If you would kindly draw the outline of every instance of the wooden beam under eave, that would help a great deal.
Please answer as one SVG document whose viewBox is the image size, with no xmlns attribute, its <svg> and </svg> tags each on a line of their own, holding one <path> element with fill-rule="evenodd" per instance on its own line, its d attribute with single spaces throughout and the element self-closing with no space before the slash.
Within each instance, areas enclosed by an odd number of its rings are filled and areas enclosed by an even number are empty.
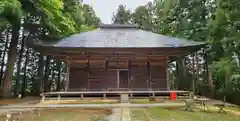
<svg viewBox="0 0 240 121">
<path fill-rule="evenodd" d="M 130 55 L 128 56 L 112 56 L 108 57 L 110 61 L 111 60 L 136 60 L 147 61 L 147 55 L 145 56 L 138 56 L 134 55 Z M 60 55 L 58 56 L 53 56 L 56 58 L 62 60 L 86 60 L 89 58 L 86 56 L 78 55 L 72 56 Z M 149 60 L 156 60 L 160 61 L 165 59 L 167 57 L 165 56 L 160 56 L 154 55 L 156 56 L 149 56 Z M 92 60 L 105 60 L 106 56 L 94 56 L 88 59 Z M 172 56 L 179 57 L 186 56 L 186 54 L 176 54 L 172 55 L 169 56 Z"/>
<path fill-rule="evenodd" d="M 146 56 L 144 57 L 148 56 L 150 57 L 153 56 L 165 56 L 166 52 L 162 53 L 148 53 L 142 52 L 138 53 L 140 52 L 123 53 L 119 52 L 120 53 L 107 52 L 109 53 L 99 53 L 101 52 L 97 53 L 99 52 L 88 54 L 89 53 L 84 53 L 78 52 L 80 53 L 74 53 L 58 52 L 50 53 L 51 52 L 45 54 L 56 56 L 73 56 L 71 57 L 78 56 L 86 57 L 90 56 L 91 58 L 94 57 L 111 57 L 115 56 L 119 57 L 120 56 L 125 56 L 127 57 L 136 56 L 142 57 Z M 184 53 L 186 52 L 177 51 L 175 52 L 168 52 L 168 54 L 180 53 Z"/>
<path fill-rule="evenodd" d="M 146 54 L 152 53 L 165 54 L 166 52 L 170 53 L 177 52 L 187 52 L 191 51 L 187 48 L 123 48 L 125 49 L 121 48 L 56 48 L 50 49 L 52 48 L 46 48 L 44 51 L 47 53 L 58 53 L 60 52 L 66 54 L 64 53 L 79 54 L 77 55 L 84 53 L 90 55 L 95 55 L 97 53 L 129 53 L 137 53 L 139 54 L 144 53 L 148 53 Z"/>
<path fill-rule="evenodd" d="M 122 53 L 116 54 L 109 54 L 107 53 L 103 54 L 103 53 L 99 55 L 99 54 L 88 56 L 89 55 L 77 54 L 60 54 L 62 53 L 49 54 L 58 59 L 65 60 L 87 60 L 88 57 L 91 60 L 105 60 L 106 57 L 109 57 L 109 60 L 139 60 L 146 61 L 148 56 L 149 60 L 163 60 L 167 57 L 169 56 L 174 57 L 182 57 L 186 56 L 190 54 L 190 51 L 189 53 L 175 52 L 176 53 L 154 54 L 138 54 L 134 53 L 128 54 L 120 54 Z"/>
<path fill-rule="evenodd" d="M 88 62 L 92 64 L 104 64 L 105 62 L 105 60 L 69 60 L 69 61 L 72 65 L 73 63 L 76 64 L 87 64 Z M 108 62 L 110 65 L 115 64 L 126 64 L 127 66 L 128 62 L 127 60 L 108 60 Z M 156 60 L 152 61 L 154 60 L 150 60 L 148 61 L 154 64 L 159 64 L 163 65 L 167 60 Z M 141 65 L 143 64 L 147 64 L 147 60 L 133 60 L 131 61 L 135 64 L 139 64 Z"/>
</svg>

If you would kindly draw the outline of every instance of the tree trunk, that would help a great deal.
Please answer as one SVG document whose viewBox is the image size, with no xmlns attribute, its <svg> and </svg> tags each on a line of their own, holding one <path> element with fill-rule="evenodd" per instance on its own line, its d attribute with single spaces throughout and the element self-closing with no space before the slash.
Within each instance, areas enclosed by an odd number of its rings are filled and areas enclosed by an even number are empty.
<svg viewBox="0 0 240 121">
<path fill-rule="evenodd" d="M 215 88 L 213 84 L 212 75 L 212 66 L 211 68 L 208 64 L 208 72 L 207 70 L 208 74 L 208 81 L 211 94 L 211 97 L 214 98 L 215 96 L 215 92 L 214 88 Z"/>
<path fill-rule="evenodd" d="M 57 60 L 57 65 L 56 63 L 58 73 L 57 77 L 58 75 L 57 82 L 57 91 L 60 91 L 61 89 L 61 79 L 60 81 L 61 77 L 61 61 Z"/>
<path fill-rule="evenodd" d="M 182 72 L 182 74 L 181 78 L 182 86 L 183 90 L 187 90 L 188 88 L 188 81 L 187 83 L 188 79 L 187 76 L 186 63 L 186 58 L 182 58 L 181 61 L 182 70 L 181 68 Z"/>
<path fill-rule="evenodd" d="M 215 96 L 215 85 L 213 85 L 212 74 L 212 67 L 210 66 L 211 64 L 211 60 L 210 62 L 209 57 L 207 53 L 205 52 L 204 56 L 206 57 L 204 57 L 205 61 L 205 66 L 206 72 L 205 73 L 206 79 L 208 83 L 208 87 L 210 92 L 209 93 L 211 94 L 209 94 L 213 99 Z"/>
<path fill-rule="evenodd" d="M 176 77 L 175 81 L 176 79 L 175 83 L 175 87 L 177 91 L 179 88 L 179 82 L 180 84 L 179 80 L 180 82 L 179 75 L 180 75 L 179 68 L 180 68 L 179 65 L 179 60 L 177 60 L 176 63 Z"/>
<path fill-rule="evenodd" d="M 35 79 L 35 86 L 36 94 L 40 94 L 40 93 L 43 89 L 43 78 L 44 64 L 44 57 L 40 52 L 39 56 L 38 69 L 38 77 L 36 81 Z"/>
<path fill-rule="evenodd" d="M 28 80 L 27 82 L 28 79 L 26 73 L 27 75 L 27 66 L 29 59 L 29 53 L 30 49 L 28 48 L 27 47 L 26 55 L 26 59 L 24 65 L 23 71 L 24 73 L 23 78 L 22 82 L 23 80 L 22 85 L 21 94 L 23 98 L 25 95 L 26 90 L 25 92 L 27 85 Z"/>
<path fill-rule="evenodd" d="M 45 68 L 44 81 L 44 92 L 49 92 L 49 88 L 48 87 L 49 83 L 48 82 L 49 72 L 50 68 L 49 70 L 50 61 L 50 57 L 48 56 L 47 55 L 46 65 L 45 63 Z"/>
<path fill-rule="evenodd" d="M 6 40 L 3 53 L 1 58 L 2 58 L 1 66 L 0 75 L 0 82 L 2 86 L 3 79 L 2 81 L 3 77 L 3 72 L 4 74 L 3 69 L 5 64 L 5 60 L 4 62 L 7 51 L 9 40 L 9 36 L 10 28 L 8 28 L 6 38 Z"/>
<path fill-rule="evenodd" d="M 2 91 L 2 96 L 5 97 L 12 97 L 12 80 L 13 74 L 14 64 L 16 60 L 17 52 L 17 46 L 19 37 L 19 33 L 20 25 L 13 25 L 12 30 L 12 38 L 10 44 L 8 55 L 8 59 L 6 69 L 4 76 L 3 86 Z"/>
<path fill-rule="evenodd" d="M 198 58 L 198 54 L 197 51 L 195 55 L 196 67 L 196 92 L 199 96 L 199 83 L 200 85 L 199 80 L 199 63 Z"/>
<path fill-rule="evenodd" d="M 185 59 L 180 59 L 176 61 L 177 76 L 177 86 L 179 90 L 184 90 L 186 85 L 185 82 L 184 75 L 185 75 L 184 60 Z"/>
<path fill-rule="evenodd" d="M 53 68 L 51 70 L 51 79 L 49 81 L 48 85 L 49 91 L 53 91 L 51 89 L 53 83 L 53 79 L 55 82 L 55 71 L 54 64 L 55 66 L 54 62 L 55 63 L 54 61 L 52 65 L 53 65 Z"/>
<path fill-rule="evenodd" d="M 192 80 L 192 90 L 195 95 L 195 84 L 196 86 L 195 82 L 196 84 L 195 79 L 195 54 L 193 54 L 192 57 L 192 73 L 193 71 Z"/>
<path fill-rule="evenodd" d="M 19 89 L 20 85 L 20 78 L 21 66 L 22 58 L 24 50 L 24 46 L 25 40 L 24 42 L 25 37 L 23 36 L 22 38 L 20 51 L 19 52 L 19 56 L 17 64 L 17 72 L 16 76 L 17 76 L 16 80 L 15 91 L 15 95 L 18 95 L 20 92 L 20 87 Z"/>
</svg>

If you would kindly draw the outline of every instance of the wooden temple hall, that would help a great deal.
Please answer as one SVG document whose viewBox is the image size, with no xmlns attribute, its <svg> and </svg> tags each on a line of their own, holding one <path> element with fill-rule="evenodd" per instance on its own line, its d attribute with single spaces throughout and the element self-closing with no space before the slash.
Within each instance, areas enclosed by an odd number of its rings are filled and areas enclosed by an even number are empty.
<svg viewBox="0 0 240 121">
<path fill-rule="evenodd" d="M 42 42 L 38 42 L 34 44 L 34 48 L 40 51 L 46 55 L 50 55 L 65 62 L 68 67 L 68 77 L 69 82 L 67 91 L 127 91 L 170 91 L 168 76 L 168 63 L 190 54 L 204 47 L 205 43 L 199 43 L 182 39 L 161 35 L 147 31 L 141 30 L 137 27 L 133 25 L 103 24 L 94 30 L 77 34 L 61 39 L 61 40 L 51 44 Z"/>
</svg>

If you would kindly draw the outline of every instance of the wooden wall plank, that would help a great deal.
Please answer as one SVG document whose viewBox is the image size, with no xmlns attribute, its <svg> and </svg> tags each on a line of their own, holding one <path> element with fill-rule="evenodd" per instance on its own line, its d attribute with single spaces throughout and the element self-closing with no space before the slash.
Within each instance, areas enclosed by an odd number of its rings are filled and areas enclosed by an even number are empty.
<svg viewBox="0 0 240 121">
<path fill-rule="evenodd" d="M 72 89 L 78 89 L 85 88 L 87 87 L 88 73 L 87 68 L 70 68 L 70 72 L 69 83 L 69 87 L 67 88 Z"/>
<path fill-rule="evenodd" d="M 154 89 L 167 89 L 166 74 L 166 70 L 165 66 L 155 66 L 151 65 L 151 81 L 152 79 L 151 83 L 152 85 L 150 86 Z"/>
<path fill-rule="evenodd" d="M 109 59 L 106 64 L 106 60 L 102 60 L 98 61 L 94 60 L 89 60 L 83 64 L 75 63 L 72 62 L 70 77 L 70 81 L 71 83 L 69 87 L 70 88 L 85 88 L 95 90 L 111 88 L 117 88 L 117 71 L 111 69 L 129 69 L 128 76 L 129 74 L 128 81 L 128 87 L 131 88 L 141 88 L 145 90 L 148 90 L 148 88 L 161 89 L 165 89 L 167 88 L 166 75 L 166 61 L 159 61 L 161 62 L 153 61 L 149 60 L 149 64 L 148 61 L 131 60 L 122 60 L 118 61 Z M 107 66 L 107 70 L 106 69 Z"/>
<path fill-rule="evenodd" d="M 148 77 L 148 73 L 147 64 L 141 64 L 141 65 L 135 62 L 132 62 L 131 71 L 131 75 L 133 79 L 131 81 L 131 88 L 140 88 L 145 89 L 143 88 L 148 88 L 148 82 L 147 84 Z"/>
</svg>

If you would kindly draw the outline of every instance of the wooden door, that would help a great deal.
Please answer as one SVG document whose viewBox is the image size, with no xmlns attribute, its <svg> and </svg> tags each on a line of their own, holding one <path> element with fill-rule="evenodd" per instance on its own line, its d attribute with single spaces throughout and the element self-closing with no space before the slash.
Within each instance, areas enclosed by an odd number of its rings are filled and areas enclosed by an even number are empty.
<svg viewBox="0 0 240 121">
<path fill-rule="evenodd" d="M 128 88 L 128 70 L 121 70 L 117 71 L 119 72 L 119 88 L 126 89 Z"/>
</svg>

